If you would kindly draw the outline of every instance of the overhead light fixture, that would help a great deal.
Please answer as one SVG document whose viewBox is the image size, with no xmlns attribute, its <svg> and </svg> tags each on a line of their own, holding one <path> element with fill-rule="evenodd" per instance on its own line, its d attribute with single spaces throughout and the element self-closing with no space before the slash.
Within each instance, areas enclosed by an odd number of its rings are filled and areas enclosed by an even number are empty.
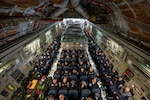
<svg viewBox="0 0 150 100">
<path fill-rule="evenodd" d="M 0 65 L 2 65 L 2 61 L 0 59 Z"/>
<path fill-rule="evenodd" d="M 148 64 L 145 65 L 149 68 L 150 68 L 150 65 Z"/>
<path fill-rule="evenodd" d="M 69 47 L 69 45 L 66 45 L 66 47 Z"/>
</svg>

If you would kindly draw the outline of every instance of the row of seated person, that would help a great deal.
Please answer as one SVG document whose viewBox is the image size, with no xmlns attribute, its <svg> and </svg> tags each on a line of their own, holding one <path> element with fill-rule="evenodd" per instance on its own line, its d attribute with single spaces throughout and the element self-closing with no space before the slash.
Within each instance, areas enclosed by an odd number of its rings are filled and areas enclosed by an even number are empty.
<svg viewBox="0 0 150 100">
<path fill-rule="evenodd" d="M 65 69 L 69 69 L 73 70 L 71 69 L 76 68 L 79 72 L 79 69 L 84 68 L 86 70 L 88 70 L 91 65 L 89 59 L 87 55 L 87 52 L 86 54 L 84 50 L 79 51 L 83 54 L 77 55 L 73 55 L 70 57 L 71 56 L 67 56 L 70 54 L 78 53 L 78 51 L 70 51 L 70 53 L 68 49 L 68 51 L 66 51 L 64 50 L 62 54 L 66 53 L 66 52 L 69 54 L 66 56 L 62 55 L 60 58 L 60 59 L 57 64 L 57 69 L 63 70 Z"/>
<path fill-rule="evenodd" d="M 30 71 L 29 77 L 35 76 L 36 79 L 41 79 L 41 78 L 43 75 L 46 76 L 48 75 L 49 71 L 51 68 L 51 66 L 54 60 L 55 60 L 58 53 L 59 47 L 60 49 L 60 42 L 61 38 L 62 37 L 58 36 L 57 37 L 52 43 L 50 46 L 49 45 L 47 49 L 41 56 L 37 56 L 37 58 L 39 58 L 37 62 L 35 64 L 33 70 Z"/>
<path fill-rule="evenodd" d="M 103 83 L 106 87 L 107 88 L 106 91 L 108 93 L 108 97 L 112 97 L 113 100 L 128 100 L 132 98 L 132 96 L 131 92 L 130 87 L 125 87 L 124 84 L 125 83 L 123 79 L 123 77 L 119 76 L 118 77 L 118 72 L 114 69 L 112 64 L 111 64 L 106 56 L 103 52 L 96 44 L 96 42 L 95 44 L 94 42 L 89 44 L 89 51 L 97 66 L 97 68 L 99 71 L 101 78 L 101 79 Z"/>
<path fill-rule="evenodd" d="M 94 98 L 92 99 L 95 100 L 102 100 L 101 96 L 101 92 L 99 88 L 100 86 L 100 82 L 98 78 L 97 79 L 96 74 L 93 69 L 91 65 L 89 66 L 91 67 L 86 67 L 87 63 L 83 63 L 80 59 L 77 58 L 81 58 L 85 57 L 87 60 L 88 63 L 89 59 L 87 59 L 88 56 L 86 57 L 83 55 L 88 54 L 83 50 L 84 51 L 79 50 L 74 52 L 78 52 L 78 56 L 77 54 L 75 55 L 76 63 L 73 65 L 67 61 L 62 62 L 60 59 L 57 69 L 54 73 L 54 77 L 52 81 L 50 82 L 49 89 L 49 93 L 50 97 L 53 96 L 54 98 L 58 98 L 58 100 L 66 100 L 64 99 L 59 99 L 59 95 L 63 94 L 64 96 L 70 100 L 74 100 L 85 99 L 88 97 Z M 68 57 L 68 55 L 75 51 L 71 51 L 67 50 L 69 51 L 62 51 L 64 52 L 63 55 L 66 52 L 68 52 L 64 57 L 64 58 Z"/>
<path fill-rule="evenodd" d="M 61 54 L 61 56 L 58 64 L 63 63 L 64 63 L 65 67 L 66 66 L 72 63 L 77 63 L 79 61 L 85 63 L 87 61 L 89 61 L 88 56 L 85 50 L 81 50 L 80 52 L 76 50 L 77 51 L 73 50 L 74 51 L 66 50 L 68 51 L 64 50 L 63 50 Z M 76 55 L 79 54 L 81 55 Z"/>
<path fill-rule="evenodd" d="M 62 76 L 76 75 L 77 77 L 83 75 L 87 75 L 92 76 L 97 74 L 95 73 L 93 68 L 91 67 L 87 68 L 83 67 L 79 68 L 78 69 L 77 71 L 77 67 L 73 66 L 74 67 L 67 67 L 59 68 L 61 67 L 57 68 L 58 69 L 54 72 L 54 76 L 60 76 L 64 75 Z"/>
</svg>

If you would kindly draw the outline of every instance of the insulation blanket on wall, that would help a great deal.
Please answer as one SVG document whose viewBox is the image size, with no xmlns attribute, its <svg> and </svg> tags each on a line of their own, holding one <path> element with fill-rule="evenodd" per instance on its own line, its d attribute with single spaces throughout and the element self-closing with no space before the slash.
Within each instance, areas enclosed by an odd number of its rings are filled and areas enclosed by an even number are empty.
<svg viewBox="0 0 150 100">
<path fill-rule="evenodd" d="M 27 32 L 28 22 L 19 22 L 19 29 L 18 27 L 19 36 L 25 35 Z"/>
</svg>

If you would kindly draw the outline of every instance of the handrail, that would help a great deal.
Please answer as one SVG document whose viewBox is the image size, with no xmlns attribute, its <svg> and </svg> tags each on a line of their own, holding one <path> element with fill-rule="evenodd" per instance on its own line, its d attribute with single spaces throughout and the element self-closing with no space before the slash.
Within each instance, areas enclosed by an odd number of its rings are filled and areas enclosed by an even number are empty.
<svg viewBox="0 0 150 100">
<path fill-rule="evenodd" d="M 46 31 L 53 27 L 60 22 L 54 22 L 56 23 L 51 23 L 41 29 L 37 30 L 32 34 L 28 34 L 28 35 L 24 37 L 20 37 L 23 39 L 18 39 L 12 44 L 8 46 L 5 46 L 8 48 L 3 48 L 1 49 L 0 47 L 0 54 L 1 52 L 0 59 L 1 59 L 5 57 L 9 54 L 18 49 L 22 46 L 34 39 L 36 38 L 43 33 L 43 30 L 45 32 Z M 9 49 L 10 48 L 12 49 Z"/>
<path fill-rule="evenodd" d="M 126 20 L 130 23 L 143 29 L 147 31 L 150 31 L 150 24 L 142 22 L 141 21 L 134 18 L 129 18 L 131 17 L 124 16 Z M 136 23 L 135 24 L 135 22 L 136 22 Z M 139 24 L 136 24 L 137 23 Z"/>
<path fill-rule="evenodd" d="M 46 25 L 47 24 L 43 25 L 42 26 L 42 27 L 37 26 L 35 30 L 34 31 L 34 27 L 35 23 L 29 24 L 31 23 L 26 23 L 28 24 L 22 25 L 20 28 L 19 24 L 15 26 L 8 26 L 1 29 L 0 30 L 1 33 L 0 34 L 3 34 L 3 38 L 0 40 L 4 42 L 4 44 L 3 45 L 8 43 L 10 41 L 6 41 L 11 37 L 15 37 L 15 39 L 16 39 L 22 36 L 22 35 L 26 35 L 27 34 L 35 31 L 40 29 Z M 23 32 L 25 34 L 19 34 Z M 24 29 L 22 28 L 27 27 Z M 21 29 L 23 30 L 18 30 Z M 10 32 L 13 31 L 15 32 Z"/>
<path fill-rule="evenodd" d="M 9 47 L 6 43 L 7 46 L 4 45 L 0 47 L 0 53 L 6 50 L 11 47 L 12 47 L 12 45 L 10 46 Z M 45 26 L 33 31 L 26 34 L 27 35 L 30 33 L 34 33 L 41 30 L 42 29 L 47 26 L 50 26 L 48 25 L 50 24 L 46 25 Z M 14 45 L 18 43 L 19 42 L 15 43 L 14 41 Z M 22 37 L 21 35 L 20 37 Z M 18 36 L 18 38 L 19 38 L 19 37 Z M 16 40 L 17 40 L 17 39 L 16 38 Z"/>
<path fill-rule="evenodd" d="M 114 39 L 114 40 L 119 41 L 123 44 L 124 44 L 126 48 L 128 48 L 129 50 L 133 51 L 135 54 L 139 55 L 141 57 L 148 60 L 150 60 L 148 59 L 148 56 L 150 56 L 150 53 L 145 50 L 133 44 L 134 44 L 126 40 L 126 39 L 122 38 L 116 34 L 109 34 L 108 30 L 105 29 L 106 30 L 102 29 L 99 26 L 95 25 L 92 23 L 91 22 L 87 22 L 89 23 L 98 29 L 104 31 L 107 35 L 110 36 L 111 38 Z M 134 49 L 137 49 L 139 52 L 143 53 L 143 55 L 142 54 L 136 53 Z M 134 48 L 134 49 L 131 49 L 131 48 Z M 116 35 L 114 36 L 114 35 Z M 132 47 L 130 48 L 130 47 Z M 110 31 L 110 30 L 109 30 Z M 146 58 L 145 58 L 146 57 Z"/>
</svg>

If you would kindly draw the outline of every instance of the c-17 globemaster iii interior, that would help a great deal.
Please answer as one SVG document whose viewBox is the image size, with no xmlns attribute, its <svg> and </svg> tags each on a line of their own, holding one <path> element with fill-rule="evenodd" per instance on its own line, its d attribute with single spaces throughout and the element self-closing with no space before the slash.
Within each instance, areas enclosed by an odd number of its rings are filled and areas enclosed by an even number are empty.
<svg viewBox="0 0 150 100">
<path fill-rule="evenodd" d="M 150 100 L 150 0 L 1 0 L 0 3 L 0 100 Z"/>
</svg>

